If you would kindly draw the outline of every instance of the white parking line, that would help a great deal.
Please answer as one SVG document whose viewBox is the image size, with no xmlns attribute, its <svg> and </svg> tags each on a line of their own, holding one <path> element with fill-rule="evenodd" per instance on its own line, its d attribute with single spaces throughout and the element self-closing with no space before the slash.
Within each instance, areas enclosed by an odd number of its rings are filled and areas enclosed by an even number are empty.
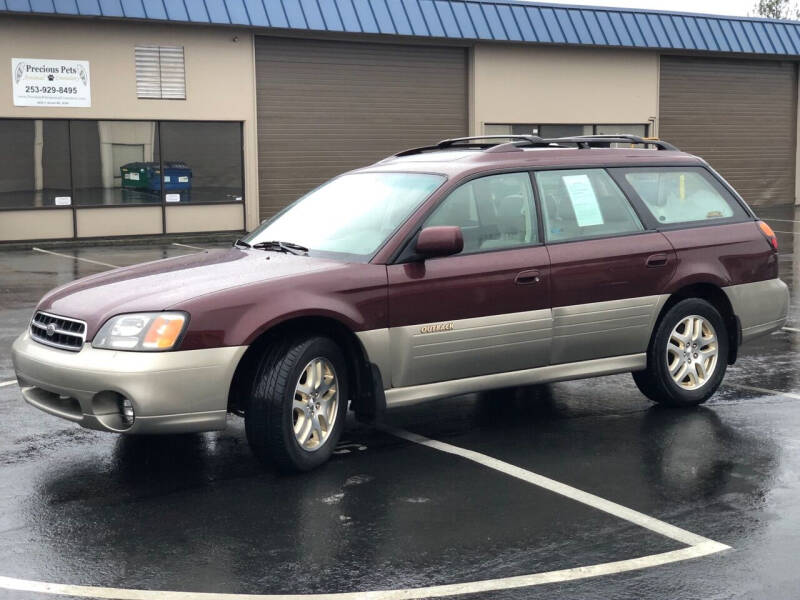
<svg viewBox="0 0 800 600">
<path fill-rule="evenodd" d="M 503 461 L 469 450 L 402 430 L 386 429 L 389 433 L 406 440 L 464 458 L 571 499 L 612 515 L 687 545 L 697 545 L 713 541 L 613 502 Z"/>
<path fill-rule="evenodd" d="M 408 600 L 471 594 L 521 588 L 590 578 L 639 570 L 706 556 L 730 549 L 727 545 L 705 538 L 591 494 L 485 455 L 405 431 L 385 428 L 387 432 L 406 440 L 464 458 L 585 504 L 688 545 L 686 548 L 637 558 L 553 571 L 501 578 L 415 588 L 336 593 L 308 594 L 252 594 L 208 593 L 110 588 L 106 587 L 59 584 L 0 576 L 0 589 L 68 596 L 122 600 Z"/>
<path fill-rule="evenodd" d="M 172 245 L 185 248 L 194 249 L 202 251 L 206 251 L 207 249 L 191 245 L 184 244 L 178 243 L 172 243 Z"/>
<path fill-rule="evenodd" d="M 38 252 L 57 256 L 71 259 L 85 262 L 108 267 L 114 268 L 118 268 L 118 266 L 112 264 L 85 258 L 79 257 L 72 255 L 64 254 L 47 250 L 41 249 L 42 248 L 33 247 L 32 250 Z"/>
<path fill-rule="evenodd" d="M 792 223 L 800 223 L 800 221 L 794 220 L 785 219 L 769 218 L 762 218 L 762 220 L 767 221 L 787 222 Z"/>
<path fill-rule="evenodd" d="M 800 399 L 800 394 L 792 392 L 786 392 L 742 384 L 724 382 L 723 385 L 739 389 L 756 392 L 764 394 L 780 396 L 786 396 L 795 399 Z"/>
<path fill-rule="evenodd" d="M 4 387 L 18 384 L 16 380 L 10 380 L 12 381 L 0 382 L 0 387 Z"/>
<path fill-rule="evenodd" d="M 571 581 L 644 569 L 709 555 L 728 549 L 725 545 L 710 541 L 678 550 L 644 557 L 555 571 L 504 578 L 418 588 L 323 594 L 250 594 L 208 593 L 122 589 L 88 586 L 57 584 L 0 576 L 0 589 L 70 596 L 119 600 L 407 600 L 460 595 L 521 588 L 553 583 Z"/>
<path fill-rule="evenodd" d="M 783 330 L 798 333 L 800 333 L 800 329 L 796 328 L 789 327 L 783 326 L 785 327 L 782 327 Z"/>
</svg>

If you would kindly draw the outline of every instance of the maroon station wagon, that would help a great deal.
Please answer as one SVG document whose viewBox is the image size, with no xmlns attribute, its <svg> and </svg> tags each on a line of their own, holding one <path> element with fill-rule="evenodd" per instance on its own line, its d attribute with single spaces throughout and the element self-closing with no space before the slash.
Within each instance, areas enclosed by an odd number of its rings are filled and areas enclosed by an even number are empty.
<svg viewBox="0 0 800 600">
<path fill-rule="evenodd" d="M 545 140 L 531 135 L 453 139 L 408 151 L 333 179 L 291 205 L 228 249 L 162 260 L 88 276 L 49 292 L 36 308 L 28 329 L 13 344 L 13 360 L 24 400 L 37 408 L 89 428 L 131 435 L 223 430 L 229 413 L 243 416 L 253 453 L 285 470 L 307 470 L 328 460 L 342 432 L 348 406 L 361 419 L 377 419 L 386 407 L 493 389 L 630 372 L 642 393 L 658 403 L 685 407 L 700 404 L 714 393 L 742 343 L 782 327 L 788 314 L 788 290 L 778 275 L 777 238 L 709 164 L 664 142 L 626 136 L 598 136 Z"/>
</svg>

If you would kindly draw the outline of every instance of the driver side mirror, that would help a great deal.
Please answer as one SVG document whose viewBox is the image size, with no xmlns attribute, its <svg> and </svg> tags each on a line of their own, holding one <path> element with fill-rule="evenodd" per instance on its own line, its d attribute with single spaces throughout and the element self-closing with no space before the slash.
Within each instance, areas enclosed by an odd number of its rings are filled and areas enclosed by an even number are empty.
<svg viewBox="0 0 800 600">
<path fill-rule="evenodd" d="M 433 226 L 422 229 L 418 235 L 415 247 L 415 252 L 424 259 L 429 258 L 442 257 L 457 254 L 463 250 L 464 243 L 461 228 L 457 226 Z"/>
</svg>

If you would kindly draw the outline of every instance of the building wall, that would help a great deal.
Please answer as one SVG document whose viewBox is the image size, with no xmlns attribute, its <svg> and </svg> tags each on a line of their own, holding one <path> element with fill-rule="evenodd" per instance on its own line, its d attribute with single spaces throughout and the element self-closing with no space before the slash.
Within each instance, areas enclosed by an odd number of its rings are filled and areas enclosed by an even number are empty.
<svg viewBox="0 0 800 600">
<path fill-rule="evenodd" d="M 243 122 L 244 178 L 248 230 L 258 225 L 258 163 L 254 34 L 244 29 L 163 24 L 9 16 L 0 16 L 0 70 L 5 63 L 7 76 L 0 75 L 0 93 L 0 118 L 168 120 L 212 121 L 226 120 Z M 649 51 L 479 43 L 469 51 L 469 133 L 482 134 L 485 124 L 618 124 L 651 123 L 650 135 L 658 135 L 659 94 L 659 53 Z M 91 70 L 92 104 L 91 108 L 58 108 L 14 107 L 10 86 L 11 57 L 89 60 Z M 180 46 L 185 48 L 186 100 L 137 99 L 133 48 L 138 44 Z M 0 240 L 72 236 L 71 214 L 67 211 L 37 211 L 5 212 L 0 220 Z M 165 207 L 167 231 L 211 230 L 219 223 L 221 229 L 237 227 L 234 205 Z M 102 235 L 105 218 L 115 219 L 113 210 L 76 208 L 78 234 Z M 29 166 L 34 157 L 13 152 L 14 144 L 0 144 L 0 160 L 20 164 L 18 171 L 30 180 L 35 170 Z M 132 233 L 149 232 L 154 226 L 153 207 L 133 207 L 129 212 Z M 63 181 L 67 175 L 47 169 L 42 181 L 14 183 L 15 187 L 61 187 L 47 178 Z M 153 132 L 132 126 L 126 136 L 142 140 L 145 147 Z M 76 186 L 101 184 L 107 173 L 87 173 L 92 181 L 75 181 Z M 230 146 L 230 139 L 209 140 L 209 151 L 213 153 L 215 144 Z M 100 158 L 85 155 L 84 160 L 95 165 Z M 30 130 L 22 127 L 18 136 L 32 136 Z M 93 128 L 90 135 L 101 136 L 103 132 Z M 86 145 L 96 151 L 99 142 Z M 106 231 L 117 234 L 118 225 Z M 800 178 L 796 184 L 800 199 Z"/>
<path fill-rule="evenodd" d="M 181 120 L 227 120 L 244 122 L 243 140 L 244 150 L 245 190 L 249 227 L 256 226 L 258 211 L 256 121 L 253 45 L 252 34 L 246 30 L 190 26 L 129 23 L 104 21 L 100 23 L 87 20 L 36 18 L 1 16 L 0 21 L 0 66 L 5 64 L 6 74 L 0 78 L 0 118 L 19 117 L 27 118 Z M 10 86 L 11 57 L 88 60 L 90 64 L 92 107 L 88 108 L 14 107 Z M 134 48 L 137 44 L 183 46 L 185 51 L 186 100 L 137 99 Z"/>
<path fill-rule="evenodd" d="M 472 132 L 481 134 L 485 123 L 623 124 L 652 122 L 658 115 L 658 53 L 604 49 L 565 48 L 478 44 L 474 49 L 472 83 L 473 103 Z"/>
</svg>

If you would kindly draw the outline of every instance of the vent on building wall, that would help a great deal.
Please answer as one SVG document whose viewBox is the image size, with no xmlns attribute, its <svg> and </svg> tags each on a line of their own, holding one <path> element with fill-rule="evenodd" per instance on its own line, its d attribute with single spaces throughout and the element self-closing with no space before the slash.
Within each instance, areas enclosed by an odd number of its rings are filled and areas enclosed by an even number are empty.
<svg viewBox="0 0 800 600">
<path fill-rule="evenodd" d="M 184 47 L 150 46 L 135 46 L 135 54 L 137 89 L 137 98 L 152 99 L 186 99 Z"/>
</svg>

